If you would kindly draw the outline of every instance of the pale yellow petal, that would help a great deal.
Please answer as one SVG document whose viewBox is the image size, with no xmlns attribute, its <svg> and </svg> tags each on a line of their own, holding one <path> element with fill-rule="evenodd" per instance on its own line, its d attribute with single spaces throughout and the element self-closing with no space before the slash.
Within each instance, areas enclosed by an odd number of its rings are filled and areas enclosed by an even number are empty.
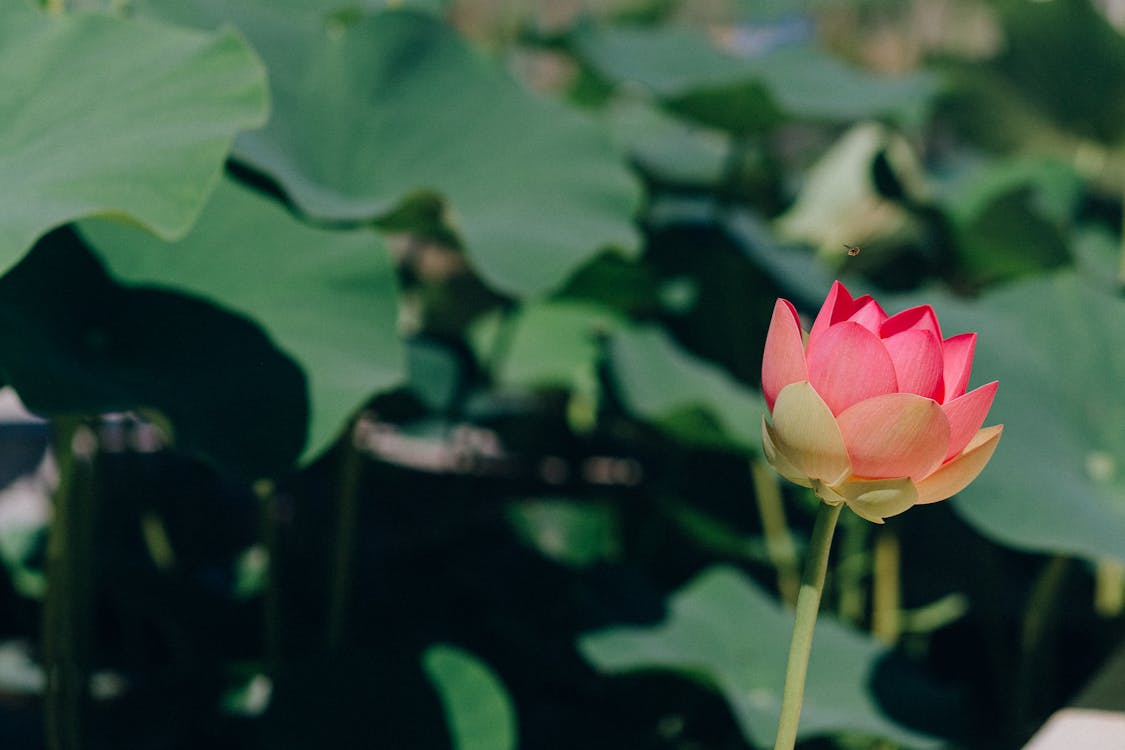
<svg viewBox="0 0 1125 750">
<path fill-rule="evenodd" d="M 845 503 L 845 498 L 837 492 L 831 487 L 818 480 L 813 480 L 811 485 L 814 492 L 822 501 L 831 506 L 837 506 Z"/>
<path fill-rule="evenodd" d="M 810 479 L 801 473 L 785 455 L 778 449 L 776 436 L 772 427 L 763 416 L 762 423 L 763 430 L 762 438 L 763 453 L 768 462 L 778 474 L 792 482 L 805 487 L 811 487 Z"/>
<path fill-rule="evenodd" d="M 993 455 L 1003 429 L 1003 424 L 980 429 L 958 457 L 943 465 L 935 472 L 917 483 L 918 503 L 923 504 L 941 501 L 961 491 L 977 477 Z"/>
<path fill-rule="evenodd" d="M 914 484 L 908 477 L 893 479 L 847 481 L 835 488 L 844 499 L 849 508 L 862 518 L 878 524 L 884 524 L 884 519 L 904 512 L 917 502 L 918 493 Z"/>
<path fill-rule="evenodd" d="M 802 381 L 786 385 L 779 394 L 773 410 L 773 431 L 771 436 L 778 451 L 783 454 L 800 474 L 811 479 L 818 479 L 829 485 L 835 485 L 851 474 L 851 466 L 841 431 L 829 407 L 808 382 Z"/>
</svg>

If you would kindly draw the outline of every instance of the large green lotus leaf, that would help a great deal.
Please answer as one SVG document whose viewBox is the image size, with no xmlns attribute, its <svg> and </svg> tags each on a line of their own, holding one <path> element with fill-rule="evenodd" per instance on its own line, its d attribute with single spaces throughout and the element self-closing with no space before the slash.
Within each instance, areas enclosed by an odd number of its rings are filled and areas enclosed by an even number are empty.
<svg viewBox="0 0 1125 750">
<path fill-rule="evenodd" d="M 967 224 L 985 211 L 991 203 L 1012 192 L 1024 190 L 1030 195 L 1032 204 L 1043 217 L 1059 225 L 1072 219 L 1080 201 L 1083 185 L 1081 177 L 1074 166 L 1050 157 L 1018 157 L 1009 159 L 984 162 L 964 170 L 960 175 L 942 185 L 938 200 L 954 222 Z"/>
<path fill-rule="evenodd" d="M 1082 226 L 1071 234 L 1071 250 L 1074 256 L 1076 267 L 1083 281 L 1110 295 L 1116 295 L 1119 290 L 1118 277 L 1121 271 L 1122 262 L 1120 241 L 1108 226 L 1098 224 Z"/>
<path fill-rule="evenodd" d="M 721 368 L 684 352 L 661 331 L 650 327 L 618 331 L 611 337 L 610 348 L 612 371 L 623 400 L 636 415 L 653 423 L 675 437 L 693 443 L 756 452 L 760 444 L 762 416 L 767 413 L 765 404 L 753 389 L 738 382 Z"/>
<path fill-rule="evenodd" d="M 269 64 L 274 110 L 268 126 L 237 139 L 236 158 L 274 177 L 300 209 L 317 218 L 360 221 L 384 215 L 405 197 L 422 190 L 439 192 L 449 202 L 448 222 L 460 233 L 476 268 L 499 290 L 516 295 L 537 295 L 562 283 L 567 275 L 606 245 L 632 251 L 639 243 L 631 221 L 640 199 L 639 189 L 603 129 L 573 109 L 527 92 L 492 62 L 475 53 L 452 29 L 434 17 L 411 11 L 386 11 L 345 23 L 326 24 L 320 15 L 283 12 L 262 1 L 150 0 L 145 5 L 183 21 L 190 14 L 197 23 L 235 22 Z"/>
<path fill-rule="evenodd" d="M 491 315 L 473 328 L 472 337 L 479 357 L 485 361 L 498 340 L 506 340 L 494 375 L 504 383 L 522 386 L 568 386 L 590 371 L 597 359 L 599 350 L 597 338 L 620 325 L 621 321 L 615 312 L 599 305 L 578 301 L 557 300 L 532 303 L 524 306 L 507 319 Z"/>
<path fill-rule="evenodd" d="M 850 120 L 893 114 L 914 118 L 937 90 L 935 78 L 922 72 L 896 78 L 880 76 L 844 65 L 811 44 L 793 44 L 751 57 L 739 57 L 719 48 L 702 33 L 692 29 L 665 26 L 657 28 L 601 27 L 589 26 L 576 36 L 578 53 L 601 74 L 613 81 L 645 86 L 661 99 L 674 100 L 711 91 L 724 91 L 729 101 L 732 88 L 750 84 L 762 86 L 776 106 L 789 115 L 813 119 Z M 763 114 L 755 111 L 751 116 L 759 118 Z"/>
<path fill-rule="evenodd" d="M 1120 144 L 1125 113 L 1125 44 L 1119 31 L 1096 5 L 1085 0 L 1061 0 L 1047 3 L 997 3 L 1003 21 L 1005 42 L 1003 51 L 989 66 L 1001 71 L 1041 114 L 1046 114 L 1052 121 L 1086 137 L 1093 137 L 1108 143 Z M 1076 86 L 1075 81 L 1084 81 L 1086 85 Z"/>
<path fill-rule="evenodd" d="M 141 408 L 159 411 L 172 426 L 176 444 L 187 451 L 202 454 L 223 467 L 252 478 L 286 470 L 295 462 L 307 440 L 308 404 L 306 378 L 296 365 L 250 320 L 178 291 L 116 284 L 70 226 L 50 231 L 0 281 L 0 379 L 14 387 L 30 410 L 46 414 L 85 414 Z"/>
<path fill-rule="evenodd" d="M 514 750 L 517 744 L 516 716 L 510 697 L 499 678 L 476 657 L 461 649 L 445 644 L 437 644 L 428 648 L 423 655 L 424 669 L 440 696 L 444 707 L 454 750 Z"/>
<path fill-rule="evenodd" d="M 1006 425 L 995 455 L 978 479 L 954 500 L 956 511 L 982 532 L 1006 544 L 1026 549 L 1073 554 L 1090 558 L 1113 557 L 1125 562 L 1125 402 L 1121 383 L 1125 369 L 1125 301 L 1089 284 L 1070 270 L 1012 284 L 972 302 L 913 299 L 935 304 L 945 335 L 976 330 L 979 336 L 973 368 L 974 383 L 1000 381 L 995 403 L 986 423 Z"/>
<path fill-rule="evenodd" d="M 729 167 L 730 141 L 720 132 L 691 126 L 638 99 L 623 98 L 608 109 L 611 125 L 619 142 L 641 168 L 661 180 L 683 185 L 711 186 L 720 183 Z"/>
<path fill-rule="evenodd" d="M 193 231 L 179 242 L 167 243 L 137 229 L 107 220 L 92 220 L 80 223 L 81 233 L 99 254 L 113 276 L 129 284 L 166 288 L 199 297 L 252 320 L 301 367 L 307 381 L 310 413 L 303 459 L 315 457 L 338 433 L 350 414 L 369 396 L 402 380 L 405 357 L 397 331 L 397 289 L 394 266 L 377 235 L 371 230 L 334 231 L 311 227 L 298 221 L 277 204 L 231 181 L 222 181 Z"/>
<path fill-rule="evenodd" d="M 777 725 L 793 616 L 737 570 L 718 565 L 702 573 L 669 599 L 667 620 L 652 627 L 615 627 L 581 636 L 578 647 L 585 658 L 603 673 L 621 674 L 652 670 L 672 670 L 710 683 L 725 696 L 745 736 L 755 747 L 772 747 Z M 886 653 L 885 647 L 822 615 L 817 625 L 806 686 L 800 729 L 801 738 L 846 731 L 881 737 L 911 748 L 934 747 L 937 740 L 900 726 L 884 716 L 872 696 L 871 683 L 876 664 Z"/>
<path fill-rule="evenodd" d="M 958 265 L 977 282 L 1013 277 L 1063 265 L 1070 259 L 1063 230 L 1073 218 L 1082 195 L 1083 181 L 1072 166 L 1052 158 L 1018 157 L 1011 159 L 970 163 L 941 184 L 937 199 L 950 220 L 949 227 L 955 233 Z"/>
<path fill-rule="evenodd" d="M 121 214 L 166 238 L 181 237 L 194 222 L 215 185 L 236 132 L 263 124 L 268 110 L 265 68 L 239 35 L 230 29 L 209 33 L 174 28 L 148 20 L 131 20 L 95 14 L 78 14 L 49 17 L 18 0 L 0 4 L 0 271 L 8 269 L 43 233 L 72 219 L 99 214 Z"/>
</svg>

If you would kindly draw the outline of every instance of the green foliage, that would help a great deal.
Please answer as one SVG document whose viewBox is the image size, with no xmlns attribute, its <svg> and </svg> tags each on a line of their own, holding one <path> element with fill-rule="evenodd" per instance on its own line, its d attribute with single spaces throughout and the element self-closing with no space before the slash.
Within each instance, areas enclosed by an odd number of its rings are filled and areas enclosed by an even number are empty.
<svg viewBox="0 0 1125 750">
<path fill-rule="evenodd" d="M 474 52 L 444 24 L 427 15 L 406 11 L 389 11 L 326 27 L 322 16 L 299 14 L 254 0 L 228 4 L 149 1 L 146 5 L 159 14 L 183 18 L 185 5 L 200 9 L 190 13 L 206 26 L 233 21 L 254 44 L 270 68 L 273 114 L 265 129 L 244 134 L 236 144 L 235 157 L 275 179 L 298 206 L 312 217 L 339 220 L 368 220 L 387 214 L 406 196 L 421 190 L 436 192 L 446 199 L 446 221 L 461 237 L 484 278 L 501 291 L 520 296 L 538 295 L 558 285 L 566 275 L 606 245 L 632 252 L 638 243 L 630 222 L 639 198 L 635 184 L 617 160 L 604 134 L 583 115 L 523 91 L 497 67 Z"/>
<path fill-rule="evenodd" d="M 1120 35 L 1091 4 L 1080 0 L 1063 0 L 1044 4 L 1008 3 L 1003 5 L 1008 36 L 1004 53 L 997 59 L 997 67 L 1029 101 L 1069 129 L 1111 143 L 1121 142 L 1122 120 L 1125 115 L 1125 44 Z M 1075 80 L 1085 81 L 1085 85 L 1075 86 Z"/>
<path fill-rule="evenodd" d="M 641 168 L 671 183 L 704 186 L 714 185 L 724 178 L 729 141 L 722 132 L 694 127 L 645 102 L 634 99 L 625 99 L 610 110 L 611 123 L 618 137 Z"/>
<path fill-rule="evenodd" d="M 1067 232 L 1078 210 L 1082 187 L 1080 176 L 1074 168 L 1056 159 L 1023 157 L 996 161 L 969 167 L 943 187 L 939 201 L 947 213 L 959 240 L 959 260 L 975 278 L 987 280 L 1017 276 L 1064 264 L 1068 261 Z"/>
<path fill-rule="evenodd" d="M 953 333 L 984 319 L 976 359 L 977 381 L 998 379 L 1001 385 L 989 423 L 1005 423 L 1005 435 L 989 469 L 955 501 L 957 510 L 975 527 L 1006 544 L 1028 549 L 1075 555 L 1095 560 L 1107 557 L 1125 561 L 1125 480 L 1119 467 L 1125 466 L 1125 444 L 1120 427 L 1124 419 L 1117 374 L 1125 367 L 1125 329 L 1109 322 L 1125 320 L 1125 305 L 1119 297 L 1095 290 L 1072 272 L 1061 272 L 1002 288 L 973 304 L 944 301 L 937 306 L 943 325 Z"/>
<path fill-rule="evenodd" d="M 369 395 L 397 384 L 402 378 L 404 354 L 396 329 L 397 291 L 394 269 L 381 239 L 371 230 L 328 231 L 300 223 L 275 203 L 229 181 L 222 182 L 189 236 L 169 244 L 136 229 L 105 221 L 80 223 L 80 232 L 116 280 L 134 287 L 162 288 L 188 294 L 255 322 L 265 335 L 301 369 L 306 384 L 308 407 L 308 433 L 301 455 L 304 461 L 318 455 L 335 439 L 353 410 Z"/>
<path fill-rule="evenodd" d="M 618 521 L 612 507 L 600 504 L 582 503 L 560 499 L 549 498 L 514 503 L 509 509 L 508 514 L 512 524 L 520 536 L 547 558 L 578 568 L 588 568 L 598 563 L 616 559 L 620 554 Z"/>
<path fill-rule="evenodd" d="M 761 418 L 765 411 L 764 403 L 756 393 L 736 382 L 719 368 L 685 354 L 658 330 L 640 329 L 620 332 L 612 337 L 610 360 L 623 399 L 632 411 L 686 442 L 745 450 L 756 450 L 760 440 Z"/>
<path fill-rule="evenodd" d="M 585 657 L 603 673 L 619 674 L 652 669 L 674 670 L 713 685 L 723 694 L 750 741 L 757 747 L 768 747 L 773 741 L 780 709 L 792 615 L 735 569 L 717 567 L 706 570 L 670 597 L 667 620 L 655 627 L 619 627 L 584 635 L 578 644 Z M 867 687 L 877 662 L 886 650 L 876 642 L 825 618 L 818 623 L 802 715 L 801 733 L 805 738 L 845 730 L 881 737 L 911 748 L 938 747 L 937 739 L 905 730 L 882 716 Z M 753 636 L 747 633 L 747 623 L 753 623 Z"/>
<path fill-rule="evenodd" d="M 236 132 L 264 124 L 267 111 L 266 74 L 259 58 L 232 29 L 203 33 L 146 21 L 87 14 L 50 18 L 16 1 L 0 7 L 0 123 L 0 269 L 11 268 L 36 239 L 55 226 L 89 215 L 115 215 L 140 224 L 168 240 L 184 236 L 197 218 L 215 184 Z"/>
<path fill-rule="evenodd" d="M 46 531 L 46 524 L 38 523 L 27 523 L 21 524 L 9 523 L 7 528 L 0 532 L 0 560 L 8 571 L 13 588 L 24 596 L 41 599 L 46 589 L 46 580 L 43 570 L 36 562 L 43 545 Z"/>
<path fill-rule="evenodd" d="M 305 375 L 256 324 L 242 316 L 219 308 L 179 290 L 119 285 L 70 228 L 49 233 L 21 263 L 0 280 L 0 349 L 4 381 L 15 387 L 29 408 L 43 413 L 85 413 L 140 408 L 159 410 L 170 422 L 177 442 L 187 451 L 203 453 L 221 465 L 252 477 L 284 470 L 295 462 L 306 445 L 309 407 Z M 137 230 L 120 230 L 134 232 L 146 243 L 160 243 Z"/>
<path fill-rule="evenodd" d="M 508 319 L 498 315 L 482 320 L 476 334 L 477 348 L 484 359 L 493 346 L 505 347 L 499 352 L 501 359 L 495 375 L 505 383 L 527 386 L 570 386 L 585 371 L 594 366 L 599 354 L 598 337 L 603 337 L 619 323 L 618 317 L 605 308 L 582 302 L 547 302 L 524 306 Z"/>
<path fill-rule="evenodd" d="M 492 671 L 475 657 L 460 649 L 444 644 L 438 644 L 427 649 L 423 656 L 423 666 L 441 696 L 449 724 L 454 750 L 516 750 L 516 721 L 511 702 L 502 684 Z"/>
<path fill-rule="evenodd" d="M 899 78 L 882 78 L 845 66 L 814 45 L 790 44 L 776 50 L 740 57 L 719 48 L 702 33 L 682 28 L 587 27 L 581 31 L 575 42 L 580 55 L 604 77 L 621 84 L 639 85 L 680 111 L 701 121 L 737 132 L 757 132 L 777 125 L 786 117 L 817 120 L 847 120 L 894 113 L 914 121 L 936 90 L 934 78 L 923 73 Z"/>
</svg>

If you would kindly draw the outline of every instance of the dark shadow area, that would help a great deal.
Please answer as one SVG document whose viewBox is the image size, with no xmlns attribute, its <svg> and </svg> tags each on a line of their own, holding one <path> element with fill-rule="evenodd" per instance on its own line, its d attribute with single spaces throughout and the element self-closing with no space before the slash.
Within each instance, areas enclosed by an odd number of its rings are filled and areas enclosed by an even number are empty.
<svg viewBox="0 0 1125 750">
<path fill-rule="evenodd" d="M 16 387 L 30 409 L 42 413 L 93 413 L 143 408 L 160 410 L 176 427 L 176 444 L 252 477 L 280 471 L 291 465 L 304 447 L 308 410 L 304 373 L 257 328 L 242 317 L 195 298 L 166 290 L 125 287 L 114 282 L 71 228 L 61 228 L 44 237 L 27 256 L 0 281 L 0 370 L 5 381 Z"/>
</svg>

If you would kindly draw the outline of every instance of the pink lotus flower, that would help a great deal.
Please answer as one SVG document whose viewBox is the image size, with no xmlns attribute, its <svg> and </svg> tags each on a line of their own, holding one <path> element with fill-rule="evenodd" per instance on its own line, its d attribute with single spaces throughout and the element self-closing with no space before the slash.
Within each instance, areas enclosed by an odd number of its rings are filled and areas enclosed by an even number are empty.
<svg viewBox="0 0 1125 750">
<path fill-rule="evenodd" d="M 996 449 L 1003 425 L 981 428 L 999 384 L 995 381 L 966 393 L 977 335 L 969 333 L 943 338 L 934 309 L 925 304 L 890 316 L 867 294 L 855 300 L 838 280 L 833 286 L 806 339 L 794 306 L 782 298 L 776 303 L 763 354 L 762 386 L 773 424 L 763 418 L 764 455 L 778 473 L 797 484 L 812 488 L 821 499 L 834 506 L 844 502 L 862 518 L 878 523 L 917 504 L 941 501 L 964 489 L 982 470 Z"/>
</svg>

